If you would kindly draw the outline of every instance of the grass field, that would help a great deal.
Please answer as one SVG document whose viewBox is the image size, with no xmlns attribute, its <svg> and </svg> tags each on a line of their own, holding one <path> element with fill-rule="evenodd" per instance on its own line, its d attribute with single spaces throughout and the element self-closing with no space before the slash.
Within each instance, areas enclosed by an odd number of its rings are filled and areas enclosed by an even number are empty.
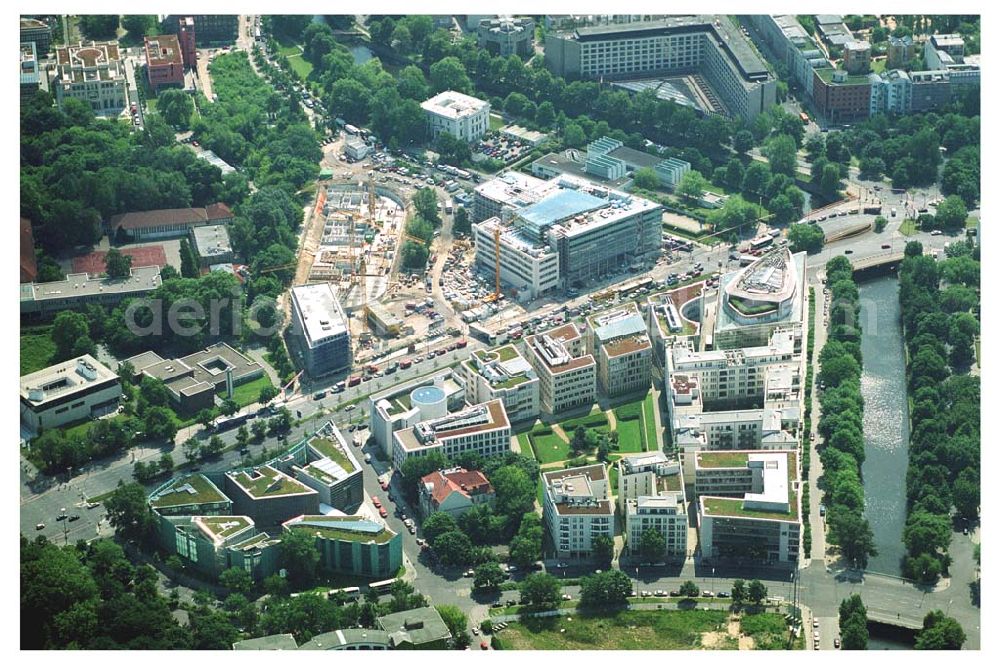
<svg viewBox="0 0 1000 671">
<path fill-rule="evenodd" d="M 534 453 L 529 439 L 527 433 L 517 434 L 517 440 L 521 450 L 522 454 L 530 455 Z"/>
<path fill-rule="evenodd" d="M 619 437 L 619 452 L 640 452 L 646 449 L 641 417 L 642 413 L 641 401 L 635 401 L 615 408 L 616 427 Z M 623 419 L 623 417 L 635 417 L 632 419 Z"/>
<path fill-rule="evenodd" d="M 56 346 L 51 337 L 51 326 L 22 329 L 20 337 L 20 376 L 48 367 L 56 351 Z"/>
<path fill-rule="evenodd" d="M 513 623 L 498 636 L 505 649 L 524 650 L 574 650 L 583 649 L 634 650 L 686 650 L 701 649 L 701 633 L 717 631 L 725 625 L 728 615 L 726 611 L 669 610 L 665 611 L 623 611 L 610 615 L 574 615 L 571 622 L 566 617 L 532 618 Z"/>
<path fill-rule="evenodd" d="M 501 117 L 498 115 L 491 114 L 489 118 L 489 130 L 493 131 L 497 130 L 505 125 Z"/>
<path fill-rule="evenodd" d="M 260 391 L 271 384 L 269 378 L 266 374 L 259 378 L 234 387 L 233 392 L 233 400 L 241 407 L 257 402 L 259 397 Z"/>
<path fill-rule="evenodd" d="M 740 625 L 742 633 L 754 639 L 754 648 L 760 650 L 781 650 L 786 649 L 789 636 L 788 629 L 783 615 L 776 613 L 762 613 L 758 614 L 746 614 L 742 616 Z"/>
<path fill-rule="evenodd" d="M 606 414 L 603 410 L 598 409 L 585 416 L 568 419 L 559 423 L 568 436 L 572 434 L 577 425 L 582 425 L 588 429 L 593 428 L 596 430 L 608 430 L 609 424 Z"/>
<path fill-rule="evenodd" d="M 304 59 L 301 55 L 292 55 L 288 57 L 289 64 L 294 71 L 305 80 L 309 77 L 314 68 L 312 64 Z"/>
<path fill-rule="evenodd" d="M 646 446 L 647 450 L 656 450 L 661 449 L 659 443 L 656 426 L 655 415 L 657 410 L 652 392 L 644 399 L 642 406 L 642 411 L 644 430 L 646 438 Z"/>
<path fill-rule="evenodd" d="M 911 236 L 915 234 L 918 230 L 915 221 L 910 219 L 905 219 L 901 224 L 899 230 L 900 233 L 905 236 Z"/>
<path fill-rule="evenodd" d="M 554 433 L 545 435 L 531 435 L 530 439 L 532 443 L 536 460 L 541 464 L 551 463 L 565 460 L 569 458 L 570 454 L 569 445 L 558 436 Z"/>
</svg>

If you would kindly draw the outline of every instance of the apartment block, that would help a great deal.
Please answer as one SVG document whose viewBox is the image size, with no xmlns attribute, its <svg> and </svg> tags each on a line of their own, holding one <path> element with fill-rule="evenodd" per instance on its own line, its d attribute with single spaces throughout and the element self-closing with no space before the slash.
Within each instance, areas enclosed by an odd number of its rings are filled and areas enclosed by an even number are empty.
<svg viewBox="0 0 1000 671">
<path fill-rule="evenodd" d="M 542 474 L 544 490 L 543 518 L 557 555 L 561 558 L 586 558 L 591 556 L 593 551 L 592 541 L 599 536 L 614 537 L 614 508 L 607 471 L 604 463 L 587 466 L 550 472 Z"/>
<path fill-rule="evenodd" d="M 505 16 L 494 19 L 481 20 L 476 28 L 479 47 L 487 49 L 492 54 L 506 57 L 512 55 L 523 57 L 530 57 L 534 53 L 533 48 L 535 28 L 535 21 L 530 18 L 517 18 Z"/>
<path fill-rule="evenodd" d="M 302 362 L 309 376 L 320 377 L 347 369 L 351 361 L 351 347 L 346 315 L 341 306 L 333 286 L 328 283 L 295 286 L 291 290 L 292 312 L 292 329 L 289 348 Z"/>
<path fill-rule="evenodd" d="M 539 413 L 539 378 L 529 363 L 518 351 L 514 345 L 508 344 L 493 350 L 478 350 L 458 368 L 464 376 L 466 404 L 473 405 L 496 399 L 502 399 L 507 416 L 512 424 L 535 420 Z"/>
<path fill-rule="evenodd" d="M 145 38 L 145 47 L 148 81 L 154 92 L 158 92 L 162 89 L 168 87 L 184 88 L 184 63 L 180 44 L 177 35 L 159 35 Z"/>
<path fill-rule="evenodd" d="M 888 44 L 886 68 L 888 69 L 901 68 L 906 66 L 917 56 L 917 45 L 911 36 L 895 37 L 890 35 L 888 39 Z"/>
<path fill-rule="evenodd" d="M 575 324 L 569 323 L 539 334 L 525 338 L 525 353 L 538 375 L 540 408 L 542 412 L 552 415 L 561 413 L 573 408 L 592 405 L 596 399 L 597 364 L 593 355 L 584 353 L 585 343 Z"/>
<path fill-rule="evenodd" d="M 726 16 L 674 16 L 626 24 L 584 27 L 564 32 L 550 32 L 545 37 L 545 65 L 560 76 L 611 79 L 629 79 L 646 73 L 665 74 L 688 74 L 695 71 L 711 90 L 710 94 L 729 115 L 751 121 L 776 102 L 776 81 L 762 59 Z"/>
<path fill-rule="evenodd" d="M 683 494 L 672 493 L 663 495 L 645 496 L 626 500 L 624 510 L 627 545 L 630 553 L 637 556 L 640 552 L 643 533 L 649 529 L 655 529 L 664 537 L 663 556 L 671 558 L 684 558 L 687 554 L 688 519 Z"/>
<path fill-rule="evenodd" d="M 485 134 L 489 127 L 490 103 L 455 91 L 444 91 L 420 104 L 426 115 L 431 136 L 436 140 L 443 132 L 466 142 L 475 142 Z"/>
<path fill-rule="evenodd" d="M 305 532 L 313 536 L 320 554 L 320 564 L 327 571 L 345 575 L 378 578 L 394 577 L 402 565 L 402 538 L 382 522 L 359 516 L 329 515 L 300 515 L 283 523 L 282 528 L 287 531 L 296 530 Z"/>
<path fill-rule="evenodd" d="M 393 446 L 393 434 L 402 429 L 415 426 L 419 422 L 443 417 L 462 408 L 464 404 L 464 378 L 449 370 L 403 384 L 371 396 L 369 400 L 369 420 L 371 436 L 384 454 L 391 457 Z"/>
<path fill-rule="evenodd" d="M 588 318 L 590 336 L 588 351 L 596 359 L 598 381 L 601 389 L 610 397 L 647 389 L 651 385 L 653 361 L 652 346 L 646 331 L 645 323 L 634 307 L 616 309 Z"/>
<path fill-rule="evenodd" d="M 56 48 L 56 64 L 51 86 L 57 104 L 61 107 L 68 98 L 76 98 L 88 104 L 96 116 L 116 117 L 126 109 L 129 103 L 127 89 L 126 70 L 116 42 L 82 42 L 76 45 L 65 46 Z"/>
<path fill-rule="evenodd" d="M 20 377 L 20 422 L 34 432 L 98 417 L 117 411 L 122 395 L 122 389 L 119 376 L 89 354 L 78 357 Z"/>
<path fill-rule="evenodd" d="M 424 456 L 432 452 L 439 452 L 452 459 L 465 452 L 472 451 L 486 458 L 510 451 L 511 427 L 501 399 L 496 399 L 439 418 L 424 420 L 413 426 L 394 432 L 392 458 L 394 468 L 400 469 L 407 458 L 418 456 Z"/>
<path fill-rule="evenodd" d="M 725 558 L 736 557 L 767 563 L 798 564 L 801 530 L 797 461 L 796 452 L 705 452 L 697 455 L 695 491 L 699 499 L 699 536 L 702 556 L 708 558 Z"/>
<path fill-rule="evenodd" d="M 662 364 L 665 360 L 667 350 L 676 342 L 686 340 L 697 342 L 703 319 L 702 315 L 704 308 L 704 283 L 684 287 L 671 291 L 649 295 L 644 306 L 644 317 L 652 344 L 656 361 Z"/>
</svg>

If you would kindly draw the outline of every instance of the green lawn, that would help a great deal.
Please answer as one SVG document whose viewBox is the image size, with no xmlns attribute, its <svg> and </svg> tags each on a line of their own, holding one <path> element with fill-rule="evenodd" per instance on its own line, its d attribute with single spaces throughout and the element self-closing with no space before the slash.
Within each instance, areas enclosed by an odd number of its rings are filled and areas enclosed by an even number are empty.
<svg viewBox="0 0 1000 671">
<path fill-rule="evenodd" d="M 569 419 L 560 422 L 560 425 L 568 435 L 572 435 L 577 425 L 582 425 L 586 428 L 593 428 L 597 430 L 608 430 L 609 424 L 607 417 L 604 411 L 600 409 L 596 409 L 588 415 Z"/>
<path fill-rule="evenodd" d="M 498 115 L 491 114 L 489 118 L 489 130 L 493 131 L 497 130 L 505 125 L 501 117 Z"/>
<path fill-rule="evenodd" d="M 312 64 L 304 59 L 301 55 L 293 55 L 288 57 L 289 63 L 294 72 L 300 76 L 303 80 L 307 79 L 313 70 L 314 69 Z"/>
<path fill-rule="evenodd" d="M 497 636 L 505 649 L 524 650 L 578 650 L 582 649 L 653 650 L 686 650 L 701 649 L 701 633 L 723 629 L 729 614 L 725 611 L 665 610 L 661 611 L 622 611 L 609 615 L 590 615 L 574 614 L 571 622 L 565 617 L 529 618 L 523 621 L 510 623 L 509 627 Z"/>
<path fill-rule="evenodd" d="M 536 460 L 541 464 L 550 463 L 567 460 L 570 456 L 569 445 L 553 432 L 552 434 L 538 435 L 531 434 L 530 438 L 535 456 Z"/>
<path fill-rule="evenodd" d="M 646 449 L 641 417 L 642 413 L 642 401 L 635 401 L 620 406 L 614 410 L 616 418 L 616 429 L 619 435 L 619 452 L 640 452 Z M 632 419 L 623 419 L 623 417 L 635 417 Z"/>
<path fill-rule="evenodd" d="M 609 478 L 612 492 L 616 497 L 618 493 L 619 470 L 617 467 L 609 467 Z"/>
<path fill-rule="evenodd" d="M 651 391 L 643 401 L 642 406 L 643 423 L 646 440 L 647 450 L 659 450 L 660 448 L 656 427 L 655 414 L 657 411 L 653 394 Z"/>
<path fill-rule="evenodd" d="M 761 613 L 757 614 L 746 614 L 742 616 L 740 625 L 742 633 L 754 639 L 754 649 L 761 650 L 781 650 L 786 649 L 789 636 L 788 629 L 784 616 L 778 613 Z"/>
<path fill-rule="evenodd" d="M 233 390 L 233 400 L 241 407 L 257 402 L 259 397 L 260 391 L 271 384 L 269 378 L 266 374 L 259 378 L 236 386 Z"/>
<path fill-rule="evenodd" d="M 51 326 L 22 329 L 20 337 L 20 375 L 22 376 L 49 366 L 56 351 L 56 346 L 51 337 Z"/>
<path fill-rule="evenodd" d="M 917 229 L 916 222 L 910 219 L 904 219 L 900 226 L 899 231 L 902 235 L 907 236 L 911 236 L 917 233 Z"/>
<path fill-rule="evenodd" d="M 526 431 L 516 436 L 522 453 L 528 455 L 533 455 L 533 449 L 529 438 Z"/>
</svg>

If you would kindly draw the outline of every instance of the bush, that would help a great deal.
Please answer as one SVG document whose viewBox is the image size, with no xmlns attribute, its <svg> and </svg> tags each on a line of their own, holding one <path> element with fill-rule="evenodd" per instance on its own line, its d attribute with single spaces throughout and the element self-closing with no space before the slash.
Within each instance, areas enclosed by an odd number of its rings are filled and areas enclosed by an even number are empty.
<svg viewBox="0 0 1000 671">
<path fill-rule="evenodd" d="M 539 436 L 544 435 L 552 435 L 553 431 L 552 427 L 547 425 L 541 425 L 536 427 L 531 430 L 531 434 Z"/>
</svg>

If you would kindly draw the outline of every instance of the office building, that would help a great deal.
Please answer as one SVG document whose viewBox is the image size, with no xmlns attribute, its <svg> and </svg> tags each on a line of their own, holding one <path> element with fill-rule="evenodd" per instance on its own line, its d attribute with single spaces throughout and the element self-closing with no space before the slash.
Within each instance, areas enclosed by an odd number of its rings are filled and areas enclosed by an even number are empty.
<svg viewBox="0 0 1000 671">
<path fill-rule="evenodd" d="M 466 142 L 475 142 L 485 134 L 489 127 L 490 103 L 456 91 L 444 91 L 421 103 L 426 115 L 431 136 L 436 140 L 443 132 Z"/>
<path fill-rule="evenodd" d="M 215 203 L 204 207 L 160 209 L 125 213 L 112 216 L 108 221 L 106 230 L 110 236 L 136 241 L 186 236 L 195 228 L 202 226 L 224 226 L 232 223 L 234 214 L 225 203 Z"/>
<path fill-rule="evenodd" d="M 196 473 L 174 479 L 155 489 L 148 499 L 150 508 L 161 516 L 180 517 L 221 516 L 230 516 L 232 512 L 232 502 L 205 474 Z"/>
<path fill-rule="evenodd" d="M 229 567 L 229 555 L 227 551 L 230 546 L 245 542 L 258 534 L 253 520 L 245 516 L 160 516 L 156 518 L 161 545 L 165 549 L 182 557 L 196 570 L 203 575 L 216 578 Z"/>
<path fill-rule="evenodd" d="M 806 299 L 806 253 L 793 254 L 785 247 L 776 247 L 746 267 L 722 276 L 714 313 L 715 327 L 704 335 L 707 349 L 732 349 L 740 347 L 763 346 L 768 344 L 774 331 L 780 328 L 796 332 L 795 352 L 802 350 L 802 330 L 808 303 Z"/>
<path fill-rule="evenodd" d="M 666 349 L 681 340 L 697 340 L 701 324 L 701 319 L 689 319 L 683 315 L 698 317 L 702 314 L 704 304 L 704 283 L 680 288 L 672 291 L 648 295 L 646 302 L 644 316 L 647 328 L 653 347 L 655 360 L 661 364 L 665 361 Z"/>
<path fill-rule="evenodd" d="M 402 538 L 382 522 L 359 516 L 321 515 L 301 515 L 284 522 L 281 527 L 286 531 L 301 531 L 313 536 L 320 554 L 320 565 L 324 570 L 338 574 L 382 579 L 394 577 L 402 565 Z"/>
<path fill-rule="evenodd" d="M 653 364 L 652 348 L 643 319 L 634 308 L 622 307 L 588 318 L 590 336 L 588 352 L 595 357 L 599 385 L 603 392 L 610 397 L 648 389 L 651 383 L 651 375 Z"/>
<path fill-rule="evenodd" d="M 950 103 L 952 97 L 951 74 L 948 70 L 910 72 L 909 77 L 911 84 L 911 97 L 910 108 L 914 113 L 934 110 Z"/>
<path fill-rule="evenodd" d="M 871 46 L 869 42 L 865 41 L 849 41 L 844 45 L 843 54 L 843 66 L 847 73 L 852 75 L 863 74 L 867 74 L 871 69 Z"/>
<path fill-rule="evenodd" d="M 906 67 L 917 55 L 917 46 L 911 36 L 896 37 L 889 35 L 888 42 L 886 70 Z"/>
<path fill-rule="evenodd" d="M 20 17 L 20 30 L 19 39 L 20 43 L 35 43 L 38 57 L 42 57 L 48 53 L 52 42 L 52 28 L 44 21 L 36 18 L 26 17 Z"/>
<path fill-rule="evenodd" d="M 478 470 L 468 471 L 464 468 L 456 467 L 431 473 L 421 479 L 418 488 L 421 515 L 425 518 L 436 512 L 442 512 L 456 518 L 474 506 L 483 505 L 493 506 L 497 495 L 488 479 Z"/>
<path fill-rule="evenodd" d="M 193 69 L 197 67 L 197 57 L 196 34 L 194 20 L 191 16 L 178 19 L 177 39 L 180 47 L 182 57 L 182 61 L 185 68 Z"/>
<path fill-rule="evenodd" d="M 543 519 L 557 556 L 561 558 L 589 558 L 593 551 L 592 541 L 599 536 L 614 537 L 614 503 L 611 497 L 609 478 L 604 463 L 592 465 L 542 473 L 544 491 L 543 510 Z"/>
<path fill-rule="evenodd" d="M 510 171 L 502 174 L 475 187 L 475 193 L 472 211 L 473 222 L 480 222 L 494 217 L 501 218 L 506 208 L 508 215 L 502 218 L 509 219 L 509 213 L 537 202 L 546 181 L 523 173 Z"/>
<path fill-rule="evenodd" d="M 319 513 L 319 494 L 314 490 L 303 483 L 290 477 L 270 466 L 260 466 L 226 473 L 224 491 L 233 502 L 233 514 L 249 516 L 263 529 L 276 529 L 286 521 L 300 515 L 313 515 Z"/>
<path fill-rule="evenodd" d="M 545 332 L 530 336 L 525 339 L 525 354 L 537 373 L 539 382 L 539 402 L 541 412 L 552 415 L 562 413 L 573 408 L 593 405 L 596 399 L 597 364 L 593 355 L 585 353 L 585 343 L 575 324 L 568 323 Z"/>
<path fill-rule="evenodd" d="M 355 511 L 364 501 L 363 476 L 361 466 L 355 458 L 342 432 L 332 423 L 327 423 L 316 435 L 309 438 L 305 443 L 307 454 L 303 456 L 307 463 L 291 465 L 290 472 L 293 477 L 318 492 L 320 503 L 342 512 Z"/>
<path fill-rule="evenodd" d="M 382 616 L 378 618 L 378 625 L 388 635 L 391 647 L 395 649 L 447 649 L 451 647 L 452 637 L 448 628 L 436 608 L 428 606 Z"/>
<path fill-rule="evenodd" d="M 60 107 L 66 99 L 75 98 L 87 103 L 96 116 L 115 117 L 122 113 L 129 105 L 125 65 L 116 42 L 82 42 L 77 45 L 64 46 L 56 48 L 56 64 L 51 85 L 55 100 Z"/>
<path fill-rule="evenodd" d="M 947 72 L 952 96 L 959 94 L 963 87 L 979 86 L 981 73 L 979 55 L 966 56 L 964 39 L 959 34 L 947 34 L 945 35 L 932 35 L 924 44 L 923 52 L 926 69 L 931 72 L 940 71 Z"/>
<path fill-rule="evenodd" d="M 161 25 L 161 33 L 178 34 L 182 25 L 191 25 L 183 23 L 190 19 L 194 29 L 197 48 L 224 46 L 235 42 L 238 36 L 239 20 L 237 15 L 183 15 L 168 15 L 162 18 Z"/>
<path fill-rule="evenodd" d="M 535 420 L 539 413 L 539 379 L 532 367 L 512 344 L 508 344 L 493 350 L 478 350 L 459 367 L 460 374 L 464 375 L 466 403 L 470 405 L 485 403 L 494 399 L 502 399 L 506 414 L 512 424 Z"/>
<path fill-rule="evenodd" d="M 385 391 L 376 393 L 369 398 L 369 413 L 370 435 L 385 456 L 392 456 L 393 433 L 404 428 L 411 427 L 422 421 L 443 417 L 462 408 L 464 404 L 464 379 L 449 368 L 433 375 L 402 384 Z"/>
<path fill-rule="evenodd" d="M 688 519 L 683 494 L 678 492 L 652 496 L 639 496 L 634 499 L 625 499 L 624 509 L 626 540 L 629 552 L 633 555 L 640 555 L 643 532 L 649 529 L 654 529 L 660 533 L 664 540 L 662 555 L 668 558 L 684 558 L 687 554 L 687 543 Z"/>
<path fill-rule="evenodd" d="M 699 499 L 698 507 L 700 550 L 704 558 L 738 558 L 766 563 L 798 564 L 801 530 L 797 461 L 796 452 L 785 452 L 704 452 L 697 455 L 695 491 Z"/>
<path fill-rule="evenodd" d="M 776 103 L 776 80 L 762 59 L 726 16 L 673 16 L 655 20 L 619 25 L 584 27 L 567 32 L 549 32 L 545 41 L 545 63 L 554 73 L 567 78 L 580 77 L 595 79 L 629 79 L 648 73 L 687 76 L 699 88 L 703 96 L 713 101 L 712 107 L 749 122 Z"/>
<path fill-rule="evenodd" d="M 515 18 L 507 16 L 502 16 L 498 18 L 482 20 L 476 28 L 479 47 L 487 50 L 495 56 L 506 56 L 514 55 L 522 57 L 530 57 L 534 54 L 533 45 L 535 29 L 535 21 L 530 18 Z"/>
<path fill-rule="evenodd" d="M 164 88 L 171 87 L 184 88 L 184 63 L 180 44 L 177 35 L 159 35 L 145 38 L 145 49 L 148 80 L 151 87 L 155 94 Z"/>
<path fill-rule="evenodd" d="M 494 217 L 473 225 L 473 234 L 476 250 L 476 262 L 481 274 L 489 276 L 491 270 L 495 278 L 498 232 L 500 240 L 500 272 L 501 286 L 517 292 L 517 296 L 523 300 L 531 300 L 539 295 L 559 289 L 559 254 L 546 244 L 537 243 L 510 226 L 504 226 L 499 218 Z"/>
<path fill-rule="evenodd" d="M 232 646 L 233 650 L 238 651 L 263 651 L 286 650 L 297 650 L 298 646 L 292 634 L 288 633 L 285 633 L 235 641 Z"/>
<path fill-rule="evenodd" d="M 48 83 L 46 74 L 39 64 L 39 56 L 34 42 L 20 42 L 19 55 L 20 101 L 22 106 L 28 101 L 40 90 L 48 91 Z"/>
<path fill-rule="evenodd" d="M 815 69 L 812 99 L 819 115 L 832 123 L 841 123 L 866 119 L 870 112 L 871 84 L 867 75 L 861 74 L 853 75 L 844 70 L 829 67 Z"/>
<path fill-rule="evenodd" d="M 137 298 L 148 294 L 161 286 L 160 268 L 156 266 L 131 268 L 129 278 L 91 278 L 88 273 L 67 274 L 66 279 L 40 283 L 24 283 L 20 285 L 20 314 L 50 314 L 69 309 L 79 309 L 88 304 L 96 304 L 111 308 L 127 298 Z"/>
<path fill-rule="evenodd" d="M 398 470 L 409 457 L 424 456 L 432 452 L 439 452 L 449 459 L 453 459 L 464 452 L 471 451 L 483 457 L 489 457 L 510 451 L 511 428 L 501 399 L 470 407 L 442 417 L 422 421 L 411 427 L 401 429 L 393 433 L 392 464 Z"/>
<path fill-rule="evenodd" d="M 684 174 L 691 169 L 688 162 L 673 158 L 664 159 L 645 152 L 626 147 L 622 141 L 605 136 L 588 144 L 585 166 L 585 172 L 604 180 L 619 180 L 643 168 L 653 169 L 663 186 L 672 189 L 676 188 Z"/>
<path fill-rule="evenodd" d="M 221 263 L 232 263 L 234 259 L 233 251 L 227 227 L 223 225 L 208 225 L 191 228 L 190 235 L 193 249 L 202 268 Z"/>
<path fill-rule="evenodd" d="M 320 634 L 299 646 L 298 650 L 312 651 L 341 650 L 383 650 L 390 649 L 390 640 L 388 635 L 383 631 L 375 629 L 344 629 Z"/>
<path fill-rule="evenodd" d="M 80 357 L 59 363 L 20 377 L 20 421 L 33 432 L 91 419 L 115 412 L 119 406 L 122 390 L 118 375 L 87 353 Z"/>
<path fill-rule="evenodd" d="M 333 288 L 328 282 L 294 287 L 291 291 L 292 307 L 292 319 L 291 348 L 310 376 L 319 377 L 347 369 L 351 361 L 350 337 L 347 319 Z"/>
</svg>

